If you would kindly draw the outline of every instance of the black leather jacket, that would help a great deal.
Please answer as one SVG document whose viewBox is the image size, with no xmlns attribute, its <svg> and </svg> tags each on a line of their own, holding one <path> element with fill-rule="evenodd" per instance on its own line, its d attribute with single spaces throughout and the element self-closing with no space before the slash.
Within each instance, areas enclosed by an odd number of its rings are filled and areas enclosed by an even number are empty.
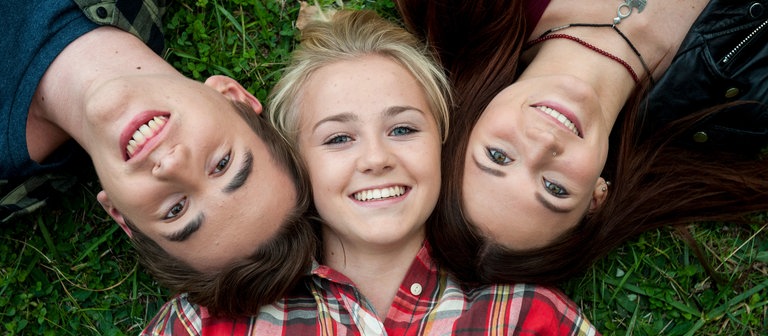
<svg viewBox="0 0 768 336">
<path fill-rule="evenodd" d="M 747 101 L 759 102 L 729 107 L 709 117 L 688 130 L 682 138 L 676 140 L 687 147 L 702 149 L 717 149 L 747 153 L 755 153 L 768 144 L 768 0 L 712 0 L 707 6 L 689 31 L 670 67 L 651 90 L 647 101 L 646 124 L 652 130 L 671 121 L 701 110 L 724 103 Z"/>
</svg>

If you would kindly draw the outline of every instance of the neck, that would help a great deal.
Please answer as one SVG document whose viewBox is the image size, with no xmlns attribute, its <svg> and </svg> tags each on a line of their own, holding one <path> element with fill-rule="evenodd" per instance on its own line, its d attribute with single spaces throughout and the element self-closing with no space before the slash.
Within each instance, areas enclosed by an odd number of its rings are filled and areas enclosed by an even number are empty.
<svg viewBox="0 0 768 336">
<path fill-rule="evenodd" d="M 576 42 L 565 39 L 552 39 L 541 43 L 524 54 L 522 59 L 531 61 L 520 78 L 549 74 L 564 74 L 574 76 L 590 84 L 600 97 L 604 118 L 612 125 L 635 86 L 632 77 L 622 64 Z M 709 0 L 664 1 L 660 0 L 649 0 L 641 13 L 636 9 L 616 26 L 631 41 L 651 70 L 653 78 L 658 78 L 665 72 L 690 27 L 706 5 Z M 618 6 L 625 1 L 588 0 L 577 5 L 568 0 L 552 0 L 531 35 L 533 39 L 552 28 L 575 23 L 592 23 L 603 24 L 613 22 Z M 571 27 L 556 32 L 574 36 L 626 62 L 642 80 L 648 77 L 640 59 L 622 37 L 610 27 Z"/>
<path fill-rule="evenodd" d="M 378 245 L 364 242 L 351 241 L 338 235 L 326 226 L 323 230 L 324 254 L 325 264 L 347 276 L 356 286 L 366 299 L 372 304 L 380 318 L 386 318 L 395 296 L 413 260 L 422 246 L 425 236 L 423 227 L 419 232 L 395 243 Z"/>
<path fill-rule="evenodd" d="M 710 0 L 648 0 L 642 12 L 636 8 L 616 25 L 627 37 L 637 49 L 651 70 L 654 78 L 659 78 L 666 70 L 683 40 L 700 13 Z M 616 16 L 619 5 L 623 4 L 627 0 L 585 0 L 576 5 L 571 0 L 552 0 L 549 4 L 531 35 L 533 39 L 551 28 L 576 23 L 610 24 Z M 605 28 L 569 28 L 559 32 L 576 36 L 611 53 L 622 53 L 622 49 L 630 48 L 610 26 Z M 647 76 L 637 56 L 632 53 L 622 58 L 630 64 L 641 78 Z M 625 15 L 628 11 L 626 7 L 621 10 Z"/>
<path fill-rule="evenodd" d="M 87 103 L 92 92 L 102 84 L 118 77 L 152 73 L 161 74 L 182 75 L 133 35 L 111 27 L 100 27 L 76 39 L 59 54 L 41 79 L 30 106 L 27 128 L 27 140 L 31 157 L 38 161 L 49 154 L 62 143 L 72 137 L 81 145 L 85 145 L 80 137 Z"/>
</svg>

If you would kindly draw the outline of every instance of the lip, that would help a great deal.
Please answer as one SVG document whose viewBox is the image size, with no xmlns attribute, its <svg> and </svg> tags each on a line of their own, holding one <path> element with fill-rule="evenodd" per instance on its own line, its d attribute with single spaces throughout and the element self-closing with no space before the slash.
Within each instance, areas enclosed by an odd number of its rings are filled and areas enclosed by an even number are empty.
<svg viewBox="0 0 768 336">
<path fill-rule="evenodd" d="M 551 102 L 542 102 L 540 103 L 532 104 L 531 107 L 558 126 L 565 130 L 569 133 L 574 135 L 580 138 L 584 138 L 584 132 L 582 127 L 581 122 L 577 116 L 569 109 L 557 103 Z M 538 109 L 537 106 L 541 106 L 548 107 L 555 110 L 563 115 L 574 124 L 579 133 L 578 135 L 575 134 L 563 124 L 559 121 L 553 117 Z"/>
<path fill-rule="evenodd" d="M 353 192 L 348 195 L 349 199 L 359 205 L 364 206 L 376 206 L 385 205 L 401 201 L 403 199 L 408 196 L 412 188 L 404 184 L 386 184 L 388 185 L 372 186 L 357 190 Z M 365 201 L 357 200 L 355 197 L 355 195 L 361 192 L 368 191 L 392 188 L 397 188 L 400 187 L 404 189 L 403 193 L 398 196 L 379 199 L 374 199 Z"/>
<path fill-rule="evenodd" d="M 159 111 L 145 111 L 135 116 L 124 128 L 120 135 L 119 148 L 125 161 L 130 161 L 138 158 L 149 152 L 157 145 L 164 134 L 170 120 L 170 113 Z M 153 137 L 149 139 L 135 152 L 133 156 L 129 158 L 126 152 L 126 148 L 133 135 L 140 126 L 145 124 L 156 117 L 164 117 L 169 118 L 165 124 Z"/>
</svg>

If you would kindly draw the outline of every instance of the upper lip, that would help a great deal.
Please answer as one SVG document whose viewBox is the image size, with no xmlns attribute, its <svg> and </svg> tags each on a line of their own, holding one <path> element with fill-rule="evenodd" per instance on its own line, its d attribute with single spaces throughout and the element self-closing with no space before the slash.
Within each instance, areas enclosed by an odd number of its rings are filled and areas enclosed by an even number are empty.
<svg viewBox="0 0 768 336">
<path fill-rule="evenodd" d="M 130 159 L 126 149 L 130 140 L 132 139 L 135 132 L 143 125 L 147 124 L 148 122 L 156 117 L 164 117 L 168 119 L 170 115 L 166 112 L 154 111 L 147 111 L 142 113 L 141 113 L 132 119 L 125 127 L 121 133 L 119 144 L 121 153 L 126 161 L 141 155 L 151 149 L 159 143 L 159 138 L 164 132 L 167 126 L 167 122 L 159 132 L 155 134 L 149 139 L 144 144 Z"/>
</svg>

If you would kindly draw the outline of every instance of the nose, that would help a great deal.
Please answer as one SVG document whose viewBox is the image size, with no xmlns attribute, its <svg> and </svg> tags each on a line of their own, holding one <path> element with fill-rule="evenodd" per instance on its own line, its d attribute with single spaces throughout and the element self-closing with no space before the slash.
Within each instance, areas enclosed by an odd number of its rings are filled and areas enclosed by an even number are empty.
<svg viewBox="0 0 768 336">
<path fill-rule="evenodd" d="M 379 175 L 392 170 L 395 166 L 394 156 L 391 148 L 389 148 L 385 142 L 380 139 L 374 139 L 367 142 L 365 146 L 362 146 L 360 155 L 357 160 L 357 170 L 362 173 L 369 174 Z"/>
<path fill-rule="evenodd" d="M 157 153 L 152 171 L 153 176 L 162 180 L 172 180 L 181 182 L 186 179 L 191 179 L 194 177 L 190 173 L 190 149 L 180 145 L 176 145 L 164 153 Z"/>
<path fill-rule="evenodd" d="M 531 164 L 545 162 L 563 154 L 564 150 L 564 147 L 558 138 L 557 129 L 546 129 L 534 127 L 531 127 L 526 129 L 525 133 L 528 140 L 528 153 Z"/>
</svg>

